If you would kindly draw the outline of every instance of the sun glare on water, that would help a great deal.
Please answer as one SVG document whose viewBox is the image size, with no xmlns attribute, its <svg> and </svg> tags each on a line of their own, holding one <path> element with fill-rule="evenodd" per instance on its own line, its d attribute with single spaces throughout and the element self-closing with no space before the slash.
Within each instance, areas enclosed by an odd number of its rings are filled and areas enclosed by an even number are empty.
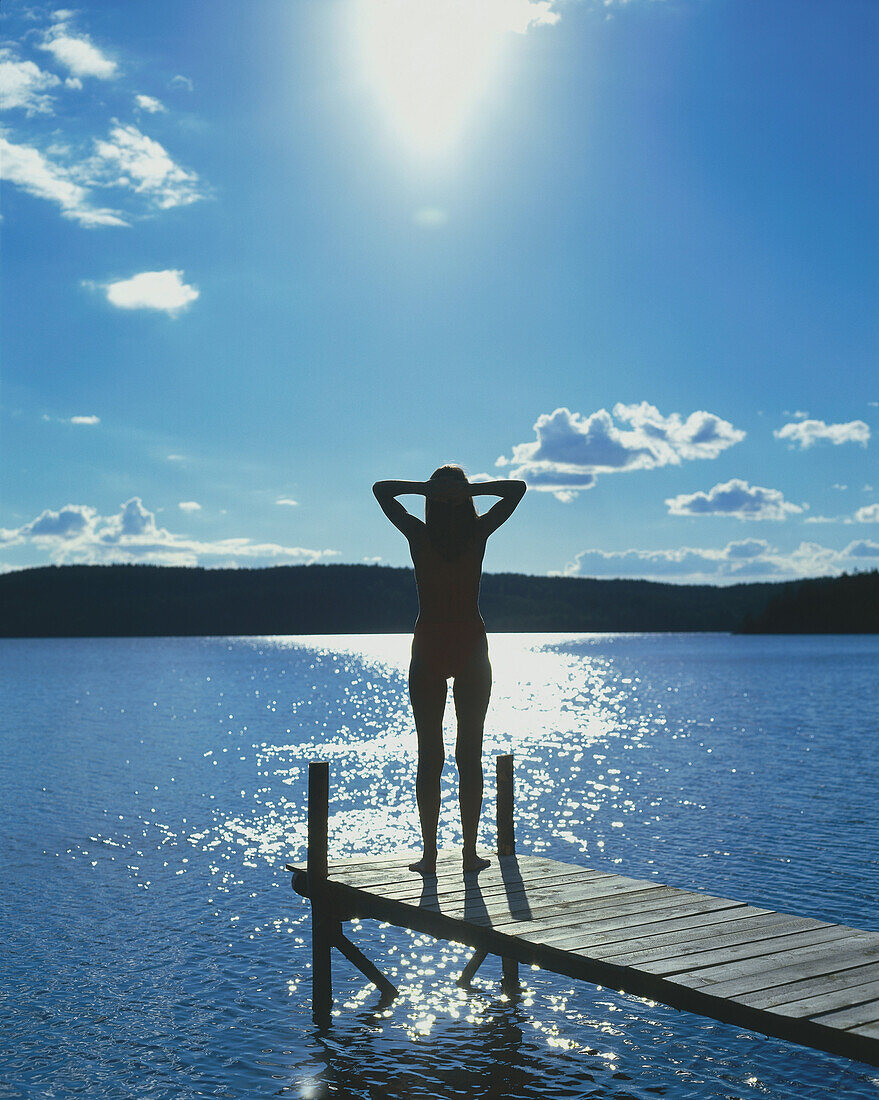
<svg viewBox="0 0 879 1100">
<path fill-rule="evenodd" d="M 353 23 L 356 45 L 366 82 L 377 99 L 390 127 L 410 151 L 422 157 L 440 157 L 454 150 L 479 105 L 498 77 L 504 43 L 511 33 L 524 33 L 531 25 L 556 22 L 549 2 L 530 0 L 355 0 Z"/>
</svg>

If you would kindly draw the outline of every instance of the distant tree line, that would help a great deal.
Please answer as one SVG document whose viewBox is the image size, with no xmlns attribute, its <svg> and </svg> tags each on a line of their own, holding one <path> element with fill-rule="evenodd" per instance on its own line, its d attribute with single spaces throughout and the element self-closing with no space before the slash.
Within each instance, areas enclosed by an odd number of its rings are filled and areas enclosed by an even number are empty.
<svg viewBox="0 0 879 1100">
<path fill-rule="evenodd" d="M 418 608 L 412 570 L 362 565 L 283 566 L 261 569 L 213 569 L 133 565 L 43 567 L 0 575 L 0 637 L 221 635 L 404 632 L 411 630 Z M 875 572 L 824 580 L 719 586 L 488 573 L 483 578 L 481 606 L 489 631 L 621 631 L 874 632 L 879 630 L 879 574 Z"/>
<path fill-rule="evenodd" d="M 794 583 L 771 595 L 763 611 L 755 615 L 747 613 L 739 630 L 745 633 L 879 633 L 879 570 L 831 578 L 817 578 Z"/>
</svg>

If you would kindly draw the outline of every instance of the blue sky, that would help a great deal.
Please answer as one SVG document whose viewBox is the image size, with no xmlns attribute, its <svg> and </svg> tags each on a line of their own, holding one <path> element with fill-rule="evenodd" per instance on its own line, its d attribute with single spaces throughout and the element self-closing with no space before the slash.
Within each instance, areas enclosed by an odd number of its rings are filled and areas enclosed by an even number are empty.
<svg viewBox="0 0 879 1100">
<path fill-rule="evenodd" d="M 369 488 L 378 477 L 425 478 L 442 461 L 460 461 L 472 476 L 524 476 L 531 487 L 513 521 L 491 540 L 488 570 L 724 582 L 823 574 L 879 566 L 879 310 L 879 130 L 879 7 L 871 0 L 830 5 L 809 0 L 478 0 L 182 0 L 112 1 L 67 8 L 19 2 L 5 12 L 2 30 L 2 312 L 0 570 L 53 562 L 143 561 L 242 566 L 314 561 L 407 563 L 406 544 L 378 511 Z"/>
</svg>

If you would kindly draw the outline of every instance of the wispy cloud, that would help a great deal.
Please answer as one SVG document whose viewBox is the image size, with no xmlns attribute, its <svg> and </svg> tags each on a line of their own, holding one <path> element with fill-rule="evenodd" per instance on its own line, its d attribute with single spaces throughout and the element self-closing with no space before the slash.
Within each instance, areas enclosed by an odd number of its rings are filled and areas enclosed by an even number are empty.
<svg viewBox="0 0 879 1100">
<path fill-rule="evenodd" d="M 1 132 L 0 167 L 4 179 L 29 194 L 57 205 L 62 215 L 86 228 L 128 225 L 136 219 L 196 202 L 207 194 L 207 188 L 196 172 L 180 164 L 159 140 L 124 118 L 109 118 L 108 102 L 114 104 L 117 114 L 136 110 L 138 118 L 153 118 L 168 113 L 160 98 L 127 88 L 120 65 L 84 33 L 73 29 L 74 13 L 65 12 L 46 29 L 23 36 L 19 46 L 0 46 L 0 105 L 9 112 L 10 125 Z M 84 82 L 101 81 L 101 92 L 85 90 Z M 97 202 L 93 193 L 98 189 L 112 194 L 112 198 Z M 26 52 L 35 48 L 41 52 L 28 59 Z M 43 62 L 59 68 L 61 72 L 50 72 Z M 157 117 L 157 123 L 167 128 L 168 123 Z"/>
<path fill-rule="evenodd" d="M 200 511 L 202 507 L 201 504 L 195 501 L 182 501 L 178 503 L 178 508 L 185 513 L 191 513 Z"/>
<path fill-rule="evenodd" d="M 879 558 L 879 543 L 863 540 L 849 543 L 844 549 L 839 550 L 803 541 L 793 550 L 781 551 L 762 538 L 728 542 L 722 549 L 685 547 L 669 550 L 650 550 L 630 549 L 614 552 L 591 549 L 582 551 L 562 570 L 554 575 L 630 578 L 725 583 L 831 575 L 856 568 Z"/>
<path fill-rule="evenodd" d="M 772 433 L 776 438 L 787 441 L 794 448 L 807 449 L 822 441 L 835 445 L 847 443 L 858 443 L 865 446 L 870 438 L 870 428 L 863 420 L 856 420 L 844 423 L 827 424 L 823 420 L 808 419 L 786 424 Z"/>
<path fill-rule="evenodd" d="M 43 421 L 69 424 L 83 426 L 94 426 L 100 423 L 100 417 L 93 414 L 80 414 L 67 417 L 57 417 L 44 413 L 42 416 Z"/>
<path fill-rule="evenodd" d="M 746 433 L 712 413 L 697 410 L 686 417 L 676 413 L 665 416 L 647 402 L 629 405 L 615 404 L 612 415 L 603 408 L 586 417 L 563 406 L 550 414 L 541 414 L 534 425 L 536 441 L 514 445 L 511 459 L 501 456 L 495 465 L 512 467 L 511 476 L 525 479 L 531 488 L 551 492 L 564 501 L 572 499 L 577 493 L 594 485 L 597 475 L 680 464 L 683 460 L 712 459 L 744 438 Z"/>
<path fill-rule="evenodd" d="M 295 507 L 298 506 L 298 501 L 289 497 L 281 497 L 276 500 L 276 504 L 278 505 Z"/>
<path fill-rule="evenodd" d="M 856 512 L 854 517 L 856 522 L 869 523 L 879 523 L 879 503 L 873 503 L 859 508 Z"/>
<path fill-rule="evenodd" d="M 727 482 L 718 484 L 709 490 L 679 495 L 665 500 L 670 514 L 681 516 L 729 516 L 745 520 L 785 520 L 788 515 L 802 513 L 802 507 L 786 501 L 779 490 L 749 485 L 746 481 L 734 478 Z"/>
<path fill-rule="evenodd" d="M 0 48 L 0 108 L 5 110 L 22 109 L 29 115 L 53 112 L 53 100 L 49 92 L 61 83 L 57 75 L 45 71 L 32 61 L 22 60 L 9 48 Z"/>
<path fill-rule="evenodd" d="M 0 172 L 3 178 L 14 184 L 32 196 L 54 202 L 60 207 L 62 215 L 88 228 L 103 226 L 124 226 L 128 223 L 118 210 L 93 206 L 87 189 L 72 178 L 70 170 L 49 159 L 35 147 L 11 142 L 4 136 L 0 135 Z"/>
<path fill-rule="evenodd" d="M 146 509 L 139 497 L 133 497 L 122 505 L 118 513 L 102 517 L 94 507 L 70 504 L 56 511 L 47 509 L 30 522 L 14 529 L 0 529 L 0 546 L 10 547 L 26 544 L 46 554 L 51 562 L 60 564 L 69 563 L 150 562 L 160 564 L 191 565 L 233 565 L 241 563 L 310 563 L 337 555 L 336 551 L 258 542 L 248 538 L 229 538 L 212 541 L 200 540 L 173 533 L 157 524 L 155 514 Z"/>
<path fill-rule="evenodd" d="M 142 309 L 162 311 L 174 316 L 187 308 L 198 298 L 200 293 L 197 288 L 184 282 L 182 270 L 164 270 L 139 273 L 127 279 L 101 285 L 108 301 L 116 307 L 129 310 Z"/>
<path fill-rule="evenodd" d="M 80 166 L 91 183 L 128 189 L 151 199 L 160 210 L 193 203 L 204 195 L 197 174 L 178 166 L 160 143 L 144 134 L 134 124 L 124 125 L 113 122 L 107 140 L 95 140 L 95 155 Z"/>
</svg>

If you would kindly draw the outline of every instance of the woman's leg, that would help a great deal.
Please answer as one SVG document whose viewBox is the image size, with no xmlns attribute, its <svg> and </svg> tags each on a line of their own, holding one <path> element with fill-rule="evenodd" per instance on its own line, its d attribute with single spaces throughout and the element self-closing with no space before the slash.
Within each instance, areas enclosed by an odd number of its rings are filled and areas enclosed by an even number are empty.
<svg viewBox="0 0 879 1100">
<path fill-rule="evenodd" d="M 454 697 L 457 719 L 456 759 L 459 771 L 459 796 L 463 838 L 463 858 L 465 870 L 478 870 L 488 865 L 488 861 L 476 856 L 476 842 L 483 795 L 482 749 L 484 722 L 490 697 L 492 678 L 486 641 L 482 641 L 454 682 Z"/>
<path fill-rule="evenodd" d="M 416 793 L 424 851 L 423 859 L 409 866 L 411 870 L 432 874 L 436 869 L 437 848 L 437 832 L 440 804 L 440 791 L 441 775 L 444 762 L 443 720 L 447 691 L 447 681 L 427 664 L 414 647 L 409 673 L 409 691 L 416 726 L 418 745 L 418 762 L 416 784 Z"/>
</svg>

